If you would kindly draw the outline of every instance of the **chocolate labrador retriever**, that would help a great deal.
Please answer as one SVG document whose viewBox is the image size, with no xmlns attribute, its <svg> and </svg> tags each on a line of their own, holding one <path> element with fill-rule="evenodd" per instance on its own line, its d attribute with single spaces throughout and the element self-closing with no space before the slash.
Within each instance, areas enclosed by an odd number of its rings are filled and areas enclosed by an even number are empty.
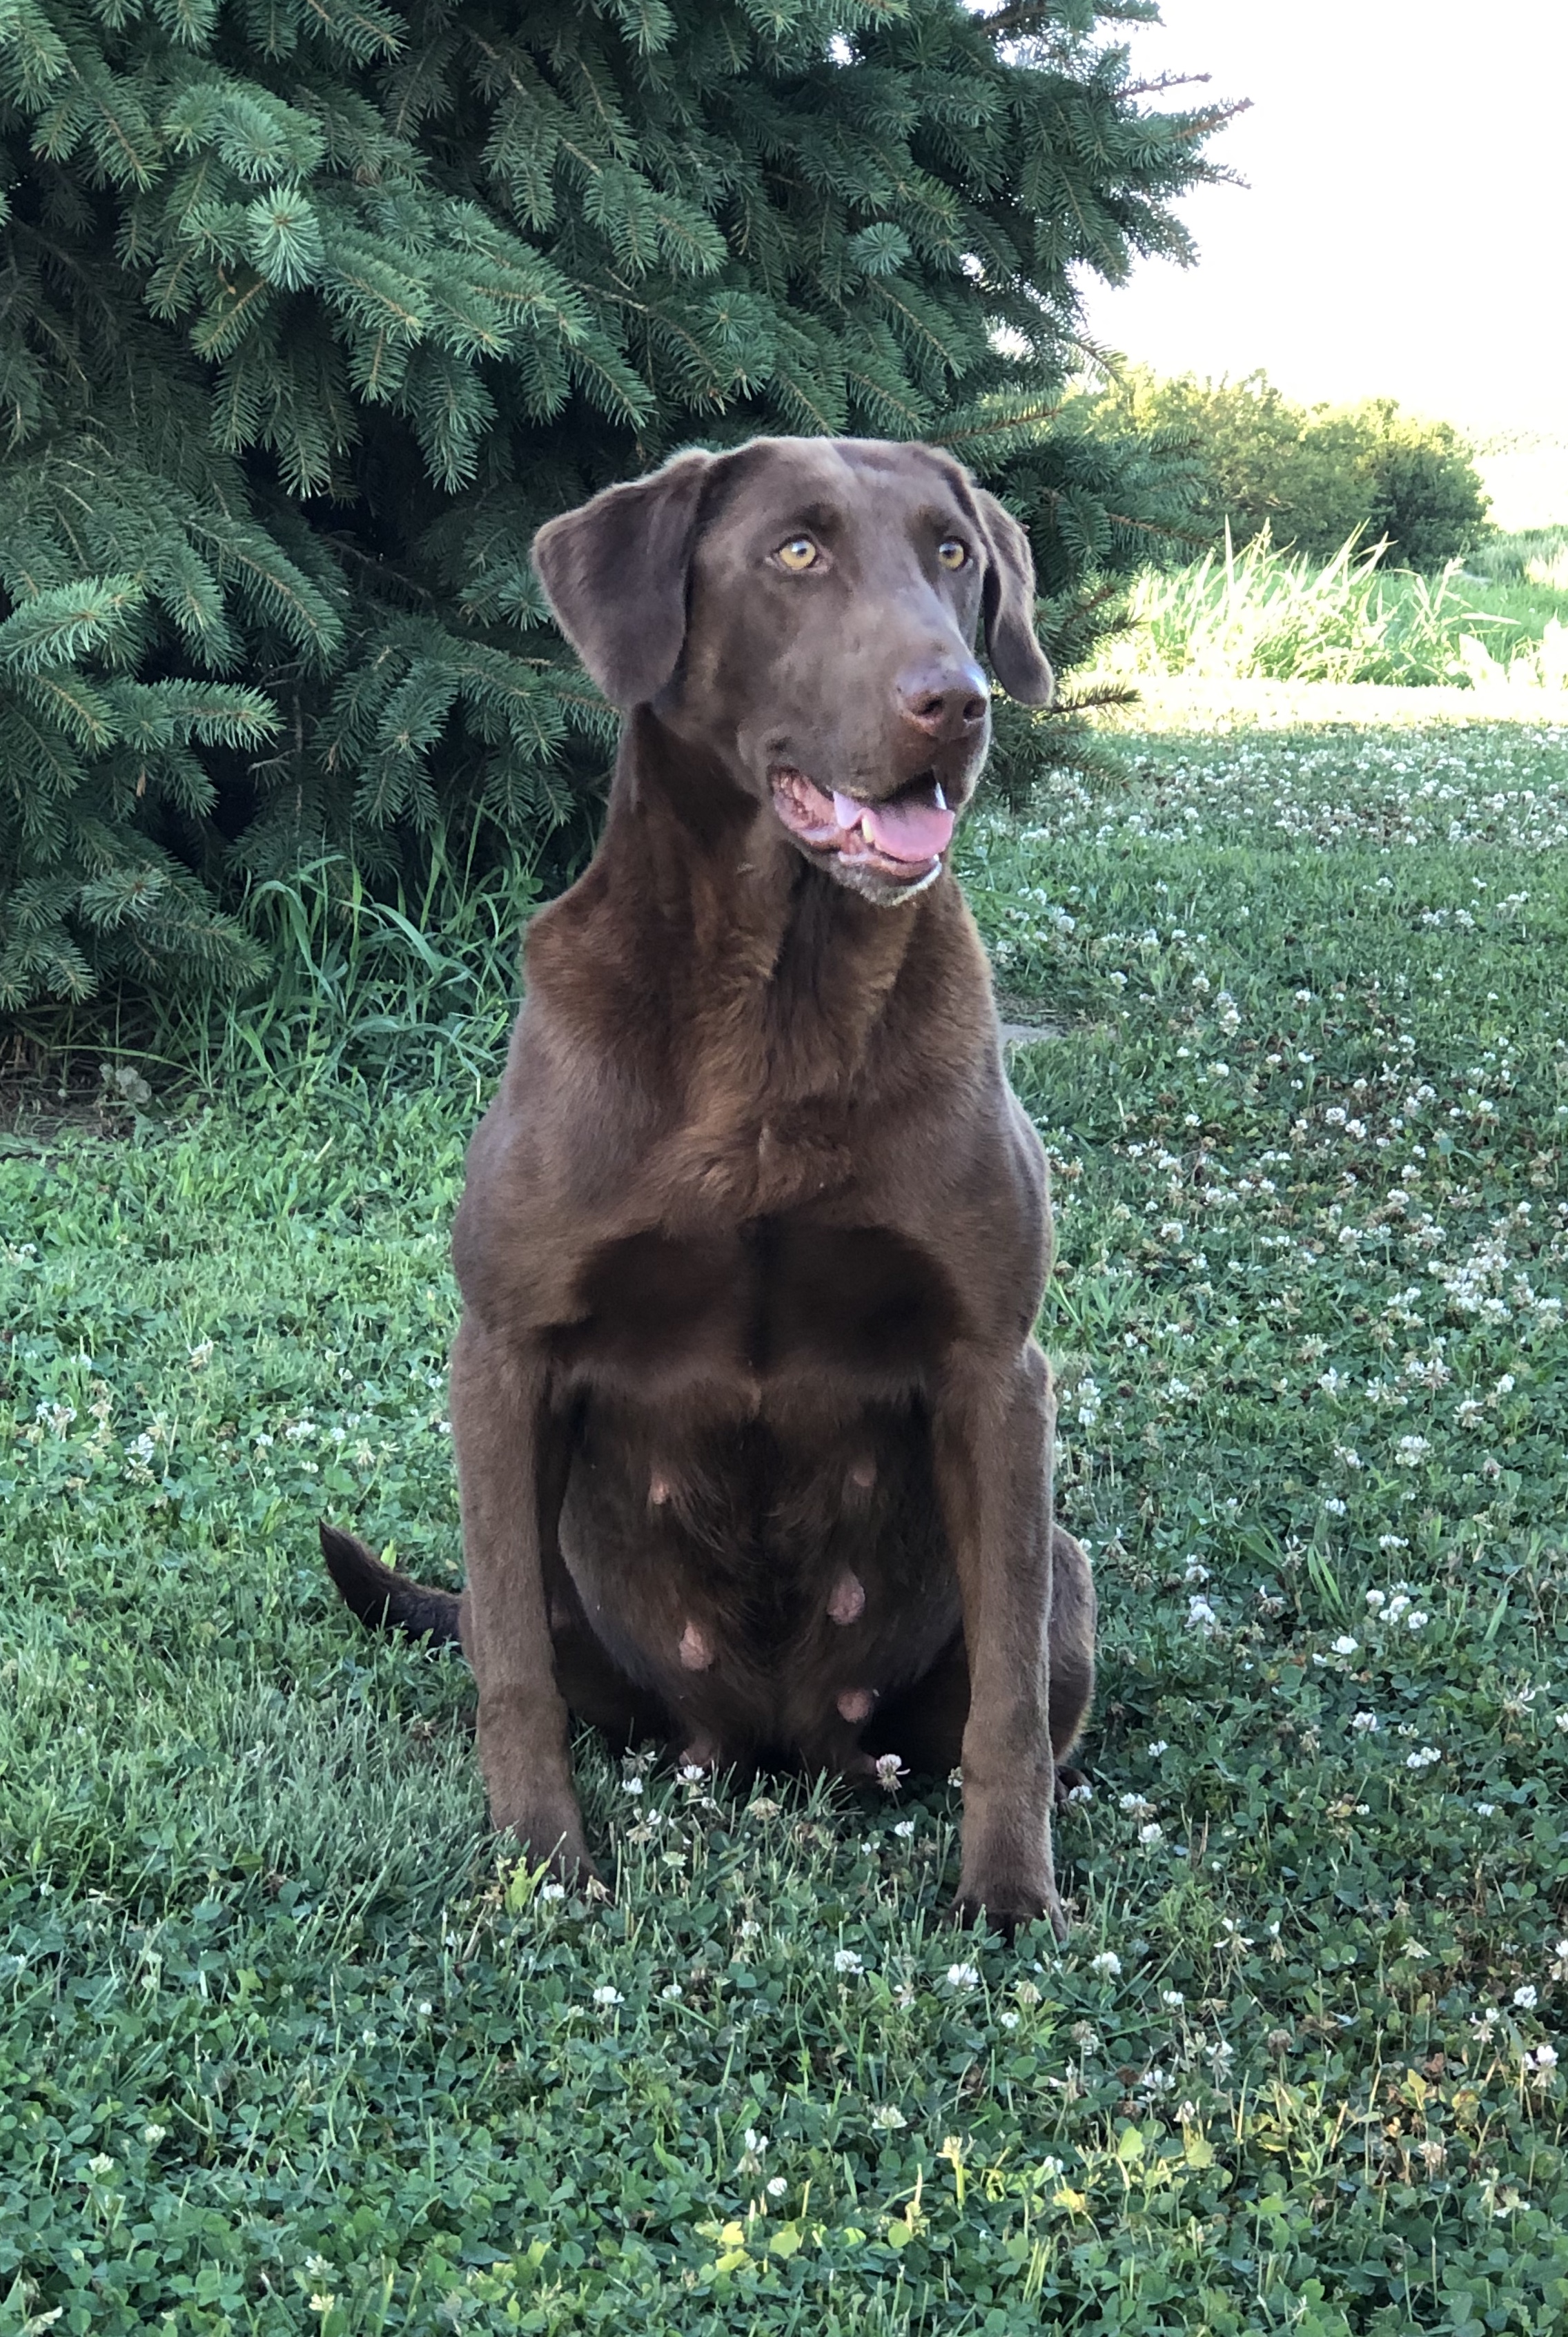
<svg viewBox="0 0 1568 2337">
<path fill-rule="evenodd" d="M 865 441 L 760 440 L 720 456 L 691 452 L 543 528 L 534 557 L 559 624 L 625 724 L 603 840 L 585 875 L 528 927 L 525 998 L 499 1094 L 474 1137 L 453 1248 L 465 1308 L 450 1374 L 468 1587 L 459 1600 L 390 1573 L 355 1539 L 323 1528 L 328 1564 L 363 1619 L 461 1640 L 478 1682 L 478 1748 L 495 1824 L 566 1878 L 592 1872 L 569 1762 L 569 1711 L 625 1740 L 657 1735 L 687 1764 L 783 1763 L 860 1779 L 963 1764 L 961 1911 L 1010 1927 L 1043 1914 L 1064 1930 L 1050 1848 L 1057 1767 L 1079 1733 L 1092 1693 L 1095 1593 L 1082 1550 L 1052 1521 L 1054 1406 L 1047 1363 L 1031 1335 L 1049 1257 L 1050 1223 L 1043 1149 L 1005 1081 L 986 962 L 946 856 L 990 743 L 990 689 L 972 650 L 979 627 L 1003 688 L 1027 704 L 1049 702 L 1054 677 L 1033 633 L 1033 565 L 1024 532 L 951 458 L 929 447 Z"/>
</svg>

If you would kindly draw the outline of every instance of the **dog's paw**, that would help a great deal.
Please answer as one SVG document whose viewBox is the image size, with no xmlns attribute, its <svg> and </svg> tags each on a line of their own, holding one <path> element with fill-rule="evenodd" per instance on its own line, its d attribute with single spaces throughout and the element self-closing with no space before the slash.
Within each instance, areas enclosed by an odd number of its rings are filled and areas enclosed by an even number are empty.
<svg viewBox="0 0 1568 2337">
<path fill-rule="evenodd" d="M 1066 1941 L 1069 1927 L 1061 1899 L 1054 1882 L 1029 1882 L 1020 1876 L 1001 1876 L 963 1882 L 950 1910 L 953 1920 L 961 1926 L 995 1930 L 1010 1944 L 1020 1928 L 1043 1919 L 1048 1920 L 1058 1942 Z"/>
<path fill-rule="evenodd" d="M 508 1840 L 526 1866 L 542 1869 L 548 1879 L 564 1885 L 569 1891 L 605 1893 L 605 1887 L 587 1847 L 580 1814 L 574 1804 L 560 1809 L 535 1808 L 496 1821 L 496 1832 Z"/>
<path fill-rule="evenodd" d="M 1089 1780 L 1084 1771 L 1075 1765 L 1063 1765 L 1056 1769 L 1054 1784 L 1054 1804 L 1059 1810 L 1067 1806 L 1073 1794 L 1080 1789 L 1089 1788 Z"/>
</svg>

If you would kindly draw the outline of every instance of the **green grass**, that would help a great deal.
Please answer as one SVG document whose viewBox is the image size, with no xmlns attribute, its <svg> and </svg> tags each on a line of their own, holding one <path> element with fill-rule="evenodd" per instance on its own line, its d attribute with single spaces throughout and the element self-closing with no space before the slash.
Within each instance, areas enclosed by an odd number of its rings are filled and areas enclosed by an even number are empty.
<svg viewBox="0 0 1568 2337">
<path fill-rule="evenodd" d="M 982 816 L 965 846 L 970 887 L 1003 979 L 1066 1032 L 1014 1052 L 1014 1080 L 1056 1158 L 1061 1260 L 1042 1329 L 1061 1373 L 1063 1511 L 1092 1545 L 1103 1597 L 1102 1698 L 1087 1750 L 1094 1791 L 1058 1827 L 1071 1945 L 950 1932 L 956 1794 L 870 1806 L 779 1785 L 708 1794 L 581 1748 L 590 1826 L 617 1875 L 612 1905 L 545 1896 L 485 1843 L 461 1665 L 358 1634 L 329 1599 L 312 1543 L 324 1508 L 439 1579 L 459 1559 L 441 1374 L 455 1308 L 444 1247 L 495 999 L 452 1035 L 440 1080 L 416 1031 L 387 1043 L 373 1085 L 309 1058 L 226 1100 L 13 1139 L 0 1160 L 0 2331 L 309 2332 L 1548 2332 L 1568 2313 L 1562 2019 L 1568 1959 L 1568 1586 L 1561 1461 L 1568 1429 L 1568 733 L 1481 726 L 1142 738 L 1129 784 L 1054 783 L 1025 825 Z"/>
<path fill-rule="evenodd" d="M 1327 564 L 1274 548 L 1266 533 L 1240 551 L 1208 555 L 1185 568 L 1145 572 L 1132 594 L 1132 630 L 1111 651 L 1111 670 L 1123 677 L 1143 674 L 1397 686 L 1563 690 L 1568 684 L 1568 573 L 1548 532 L 1536 538 L 1506 540 L 1431 579 L 1382 567 L 1378 550 L 1348 543 Z"/>
</svg>

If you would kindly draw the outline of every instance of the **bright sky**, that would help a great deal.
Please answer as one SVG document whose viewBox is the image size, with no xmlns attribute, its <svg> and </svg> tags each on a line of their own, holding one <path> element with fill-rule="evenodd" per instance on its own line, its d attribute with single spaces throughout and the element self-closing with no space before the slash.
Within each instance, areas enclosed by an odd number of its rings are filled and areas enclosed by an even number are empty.
<svg viewBox="0 0 1568 2337">
<path fill-rule="evenodd" d="M 1309 403 L 1382 394 L 1480 433 L 1523 428 L 1568 439 L 1568 0 L 1506 0 L 1483 10 L 1451 0 L 1163 0 L 1163 24 L 1128 34 L 1139 79 L 1171 70 L 1210 73 L 1209 90 L 1171 93 L 1165 103 L 1250 96 L 1254 103 L 1210 148 L 1249 185 L 1200 190 L 1179 207 L 1200 249 L 1195 269 L 1144 261 L 1119 291 L 1094 285 L 1088 302 L 1091 328 L 1101 341 L 1161 371 L 1238 376 L 1260 366 L 1289 393 Z"/>
</svg>

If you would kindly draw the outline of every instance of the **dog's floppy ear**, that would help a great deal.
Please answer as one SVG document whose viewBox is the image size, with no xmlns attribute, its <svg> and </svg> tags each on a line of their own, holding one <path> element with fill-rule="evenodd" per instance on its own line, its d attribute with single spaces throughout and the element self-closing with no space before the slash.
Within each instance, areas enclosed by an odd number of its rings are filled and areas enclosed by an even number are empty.
<svg viewBox="0 0 1568 2337">
<path fill-rule="evenodd" d="M 534 538 L 533 559 L 556 621 L 593 679 L 612 704 L 626 710 L 656 696 L 673 674 L 684 640 L 690 557 L 701 494 L 713 458 L 699 451 L 678 455 L 646 479 L 603 491 L 583 507 L 546 523 Z"/>
<path fill-rule="evenodd" d="M 1034 631 L 1035 589 L 1032 552 L 1026 533 L 995 497 L 983 488 L 970 487 L 986 540 L 987 559 L 983 585 L 983 611 L 986 650 L 995 676 L 1010 697 L 1029 706 L 1049 707 L 1054 695 L 1054 673 Z"/>
</svg>

